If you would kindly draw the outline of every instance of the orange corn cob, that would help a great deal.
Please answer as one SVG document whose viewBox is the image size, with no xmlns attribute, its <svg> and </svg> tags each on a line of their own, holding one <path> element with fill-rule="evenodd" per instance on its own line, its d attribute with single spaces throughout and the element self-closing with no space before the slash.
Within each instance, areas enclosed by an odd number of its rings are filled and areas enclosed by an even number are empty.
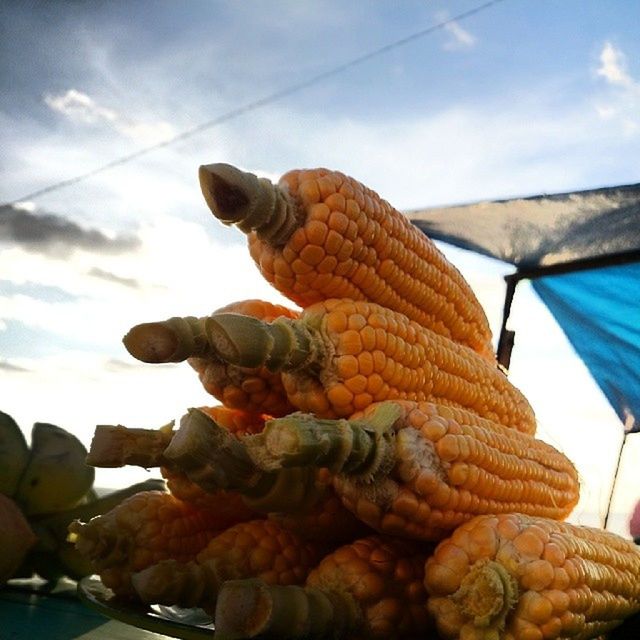
<svg viewBox="0 0 640 640">
<path fill-rule="evenodd" d="M 372 405 L 348 420 L 322 420 L 303 413 L 268 421 L 262 434 L 242 440 L 256 465 L 270 472 L 285 467 L 327 467 L 334 475 L 333 486 L 347 508 L 370 527 L 382 533 L 428 540 L 440 540 L 460 524 L 477 514 L 519 512 L 559 519 L 567 517 L 579 499 L 579 480 L 573 464 L 553 447 L 528 435 L 478 417 L 470 412 L 425 402 L 390 401 Z"/>
<path fill-rule="evenodd" d="M 270 324 L 244 315 L 221 314 L 204 318 L 174 318 L 164 322 L 142 324 L 132 328 L 124 338 L 124 344 L 133 356 L 145 362 L 178 361 L 198 352 L 214 352 L 222 359 L 240 366 L 265 367 L 273 371 L 282 371 L 282 379 L 290 402 L 299 409 L 324 417 L 348 416 L 374 402 L 391 399 L 427 400 L 471 410 L 481 416 L 528 433 L 534 433 L 536 426 L 533 410 L 521 392 L 513 386 L 501 371 L 488 363 L 470 349 L 432 332 L 401 314 L 372 303 L 334 299 L 306 308 L 298 320 L 279 318 Z"/>
<path fill-rule="evenodd" d="M 119 596 L 130 597 L 134 595 L 130 580 L 132 574 L 166 559 L 174 559 L 180 562 L 186 562 L 194 558 L 221 529 L 217 513 L 207 510 L 199 510 L 167 493 L 160 491 L 145 491 L 128 498 L 111 510 L 84 523 L 77 520 L 70 524 L 69 530 L 79 553 L 91 563 L 94 572 L 100 575 L 102 582 Z"/>
<path fill-rule="evenodd" d="M 189 363 L 198 374 L 200 380 L 206 391 L 219 400 L 227 407 L 240 409 L 250 412 L 266 413 L 273 416 L 287 415 L 293 409 L 283 388 L 280 374 L 271 372 L 264 367 L 250 368 L 238 367 L 214 357 L 202 358 L 195 357 L 187 359 Z M 286 307 L 259 300 L 242 300 L 218 309 L 215 313 L 240 313 L 266 321 L 272 321 L 279 317 L 296 318 L 300 313 Z"/>
<path fill-rule="evenodd" d="M 517 514 L 477 517 L 457 529 L 449 539 L 441 543 L 426 564 L 425 585 L 430 595 L 429 609 L 436 619 L 439 631 L 444 638 L 524 640 L 595 638 L 620 624 L 624 618 L 640 611 L 640 551 L 632 542 L 606 531 Z"/>
<path fill-rule="evenodd" d="M 358 638 L 362 640 L 373 639 L 427 638 L 431 625 L 426 608 L 426 593 L 423 586 L 423 564 L 427 556 L 427 550 L 404 541 L 400 542 L 371 535 L 342 547 L 325 557 L 309 575 L 305 586 L 277 587 L 258 580 L 233 580 L 225 583 L 220 592 L 215 614 L 216 633 L 228 640 L 253 637 L 268 638 Z"/>
<path fill-rule="evenodd" d="M 250 253 L 263 276 L 281 292 L 303 308 L 325 299 L 338 297 L 375 302 L 399 312 L 437 333 L 469 346 L 490 362 L 495 363 L 490 330 L 485 313 L 468 283 L 428 237 L 409 222 L 407 218 L 372 191 L 353 179 L 338 172 L 321 169 L 292 171 L 284 175 L 277 185 L 225 164 L 214 164 L 200 167 L 200 183 L 206 202 L 216 217 L 226 224 L 235 224 L 248 235 Z"/>
<path fill-rule="evenodd" d="M 276 523 L 268 520 L 256 520 L 236 525 L 216 536 L 191 562 L 183 563 L 173 560 L 167 560 L 151 566 L 132 576 L 132 582 L 140 599 L 148 603 L 175 605 L 183 607 L 200 607 L 213 614 L 218 593 L 223 582 L 230 579 L 249 578 L 253 577 L 263 579 L 267 584 L 280 585 L 302 584 L 321 556 L 321 546 L 305 541 Z"/>
<path fill-rule="evenodd" d="M 316 477 L 316 482 L 322 486 L 322 491 L 317 498 L 308 500 L 309 504 L 300 509 L 292 509 L 282 512 L 269 514 L 269 518 L 276 521 L 283 527 L 297 534 L 304 539 L 334 545 L 343 544 L 371 533 L 371 529 L 367 526 L 343 505 L 342 501 L 333 488 L 331 476 L 325 469 L 320 469 Z"/>
<path fill-rule="evenodd" d="M 257 413 L 242 409 L 233 408 L 226 405 L 200 407 L 200 409 L 215 421 L 217 425 L 225 429 L 229 432 L 237 436 L 242 436 L 260 433 L 264 428 L 265 421 L 271 417 L 271 414 L 266 414 L 262 412 Z"/>
</svg>

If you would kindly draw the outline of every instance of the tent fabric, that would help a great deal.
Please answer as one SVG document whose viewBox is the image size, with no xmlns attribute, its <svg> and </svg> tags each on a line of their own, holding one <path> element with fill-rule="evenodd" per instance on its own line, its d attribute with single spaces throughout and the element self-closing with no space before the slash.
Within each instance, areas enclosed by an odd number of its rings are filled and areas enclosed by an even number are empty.
<svg viewBox="0 0 640 640">
<path fill-rule="evenodd" d="M 463 248 L 510 263 L 521 268 L 548 266 L 579 260 L 601 257 L 640 249 L 640 183 L 578 192 L 485 202 L 459 206 L 426 209 L 405 212 L 409 219 L 430 237 Z"/>
<path fill-rule="evenodd" d="M 533 288 L 549 309 L 625 425 L 640 424 L 640 183 L 578 192 L 520 198 L 405 212 L 411 222 L 433 239 L 504 261 L 516 266 L 515 283 L 523 276 L 532 279 Z M 621 255 L 625 264 L 602 267 Z"/>
<path fill-rule="evenodd" d="M 532 286 L 563 329 L 569 341 L 588 368 L 623 423 L 632 431 L 640 427 L 640 263 L 624 265 L 538 278 L 532 281 Z"/>
</svg>

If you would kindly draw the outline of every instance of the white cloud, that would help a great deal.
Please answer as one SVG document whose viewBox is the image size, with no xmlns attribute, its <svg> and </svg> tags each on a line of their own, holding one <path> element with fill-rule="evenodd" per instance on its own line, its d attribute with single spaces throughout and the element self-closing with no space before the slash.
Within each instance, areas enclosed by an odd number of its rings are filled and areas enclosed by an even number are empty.
<svg viewBox="0 0 640 640">
<path fill-rule="evenodd" d="M 627 71 L 625 57 L 622 51 L 609 42 L 605 42 L 599 57 L 600 65 L 597 70 L 597 75 L 603 77 L 608 83 L 624 87 L 632 87 L 636 84 Z"/>
<path fill-rule="evenodd" d="M 34 329 L 56 334 L 62 340 L 68 339 L 96 347 L 98 351 L 110 353 L 119 352 L 121 338 L 131 326 L 140 322 L 178 315 L 204 315 L 232 301 L 247 298 L 261 298 L 284 303 L 284 299 L 259 275 L 244 244 L 223 245 L 211 239 L 202 226 L 167 216 L 159 216 L 155 224 L 140 228 L 141 246 L 134 252 L 112 256 L 78 250 L 66 260 L 56 260 L 42 254 L 29 253 L 16 246 L 0 252 L 0 271 L 2 278 L 19 286 L 33 284 L 60 289 L 71 295 L 68 300 L 53 302 L 29 294 L 17 293 L 0 294 L 1 321 L 15 321 Z M 96 277 L 97 272 L 111 277 Z M 136 283 L 135 287 L 123 285 L 130 282 Z"/>
<path fill-rule="evenodd" d="M 457 21 L 452 21 L 443 26 L 444 29 L 450 37 L 444 44 L 443 47 L 446 50 L 456 50 L 473 48 L 477 42 L 477 38 L 471 33 L 465 29 Z M 446 12 L 438 12 L 437 19 L 441 22 L 448 20 L 450 15 Z"/>
<path fill-rule="evenodd" d="M 64 115 L 73 121 L 88 124 L 93 124 L 101 121 L 112 123 L 117 120 L 117 115 L 115 111 L 100 106 L 91 98 L 87 95 L 74 89 L 70 89 L 66 93 L 58 95 L 48 94 L 44 95 L 44 101 L 51 109 Z"/>
<path fill-rule="evenodd" d="M 69 89 L 64 94 L 46 94 L 43 101 L 53 110 L 62 114 L 73 122 L 90 125 L 108 125 L 122 135 L 141 145 L 152 144 L 166 140 L 175 135 L 174 129 L 169 123 L 162 121 L 148 122 L 136 121 L 112 109 L 100 105 L 88 95 L 75 89 Z"/>
<path fill-rule="evenodd" d="M 327 166 L 348 173 L 374 189 L 396 207 L 403 209 L 571 189 L 579 187 L 593 166 L 593 158 L 585 151 L 600 143 L 606 145 L 611 132 L 600 127 L 597 117 L 581 104 L 577 103 L 563 111 L 555 112 L 545 103 L 551 92 L 529 93 L 525 98 L 510 100 L 508 106 L 488 105 L 481 108 L 475 105 L 455 106 L 436 112 L 370 122 L 346 118 L 314 117 L 312 127 L 308 118 L 301 118 L 286 111 L 272 110 L 254 114 L 254 131 L 288 130 L 287 143 L 289 156 L 294 158 L 297 166 Z M 251 166 L 272 162 L 263 149 L 271 151 L 274 147 L 257 141 L 252 165 L 243 157 L 241 163 Z M 233 131 L 240 145 L 245 134 L 241 131 Z"/>
<path fill-rule="evenodd" d="M 36 203 L 32 201 L 24 201 L 20 202 L 17 202 L 13 205 L 15 209 L 17 209 L 31 213 L 35 211 L 37 207 Z"/>
<path fill-rule="evenodd" d="M 604 79 L 608 86 L 609 90 L 606 95 L 599 98 L 600 103 L 596 104 L 596 111 L 602 120 L 607 120 L 617 124 L 626 136 L 633 136 L 640 131 L 640 81 L 632 76 L 627 67 L 626 56 L 622 51 L 610 42 L 606 42 L 602 47 L 599 57 L 599 65 L 596 71 L 596 75 Z"/>
</svg>

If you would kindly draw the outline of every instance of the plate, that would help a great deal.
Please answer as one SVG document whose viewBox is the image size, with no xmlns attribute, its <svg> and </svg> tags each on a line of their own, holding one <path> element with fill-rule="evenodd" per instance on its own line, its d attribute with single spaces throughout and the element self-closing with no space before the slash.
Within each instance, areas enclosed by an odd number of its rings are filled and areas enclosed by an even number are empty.
<svg viewBox="0 0 640 640">
<path fill-rule="evenodd" d="M 111 590 L 104 586 L 97 576 L 88 576 L 81 579 L 78 583 L 78 594 L 81 600 L 89 607 L 108 617 L 149 631 L 184 640 L 211 640 L 213 632 L 213 622 L 210 616 L 201 609 L 188 609 L 171 606 L 155 605 L 120 601 L 116 598 Z"/>
</svg>

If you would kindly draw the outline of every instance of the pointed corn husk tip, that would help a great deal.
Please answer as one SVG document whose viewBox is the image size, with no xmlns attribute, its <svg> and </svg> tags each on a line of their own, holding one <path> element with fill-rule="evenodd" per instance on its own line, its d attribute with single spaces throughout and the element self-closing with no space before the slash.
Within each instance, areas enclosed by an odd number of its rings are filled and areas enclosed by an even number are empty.
<svg viewBox="0 0 640 640">
<path fill-rule="evenodd" d="M 231 165 L 223 163 L 215 163 L 207 165 L 200 165 L 199 170 L 199 180 L 202 193 L 208 206 L 214 215 L 223 222 L 230 223 L 241 221 L 249 210 L 252 200 L 256 198 L 259 189 L 257 176 L 253 174 L 239 170 Z"/>
</svg>

